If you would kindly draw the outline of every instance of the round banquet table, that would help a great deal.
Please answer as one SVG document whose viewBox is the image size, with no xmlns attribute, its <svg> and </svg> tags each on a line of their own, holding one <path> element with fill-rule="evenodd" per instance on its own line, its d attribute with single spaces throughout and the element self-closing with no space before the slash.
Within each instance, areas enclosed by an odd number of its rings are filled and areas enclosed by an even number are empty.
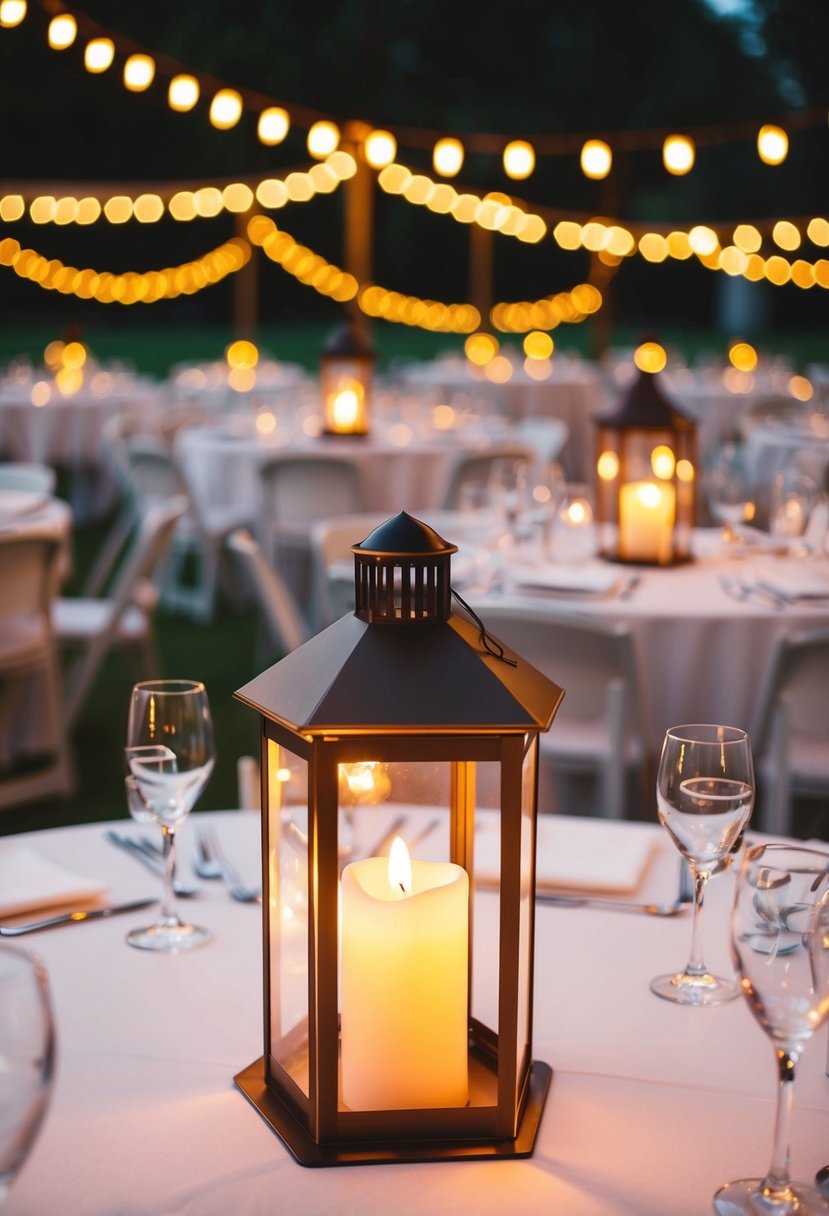
<svg viewBox="0 0 829 1216">
<path fill-rule="evenodd" d="M 690 939 L 690 915 L 660 920 L 646 915 L 538 905 L 536 939 L 534 1057 L 551 1064 L 554 1074 L 533 1157 L 517 1160 L 308 1169 L 300 1167 L 234 1085 L 233 1076 L 262 1052 L 261 908 L 230 901 L 221 883 L 211 883 L 185 911 L 214 932 L 214 942 L 187 955 L 157 956 L 132 949 L 123 941 L 126 930 L 147 921 L 152 909 L 19 938 L 41 956 L 49 971 L 58 1035 L 58 1064 L 53 1100 L 36 1143 L 11 1190 L 7 1216 L 247 1216 L 396 1213 L 400 1216 L 502 1216 L 502 1212 L 563 1212 L 575 1216 L 700 1216 L 723 1181 L 764 1172 L 771 1155 L 776 1074 L 772 1047 L 742 1001 L 708 1009 L 677 1008 L 649 993 L 650 978 L 685 963 Z M 58 829 L 13 838 L 84 875 L 107 879 L 112 902 L 154 894 L 155 879 L 106 842 L 100 824 Z M 826 1161 L 829 1138 L 829 1085 L 825 1027 L 806 1048 L 798 1070 L 792 1126 L 793 1176 L 808 1181 Z M 242 873 L 253 878 L 258 868 L 259 818 L 255 812 L 215 812 L 209 816 Z M 713 881 L 706 899 L 706 962 L 727 969 L 727 922 L 733 879 L 729 872 Z M 656 853 L 641 882 L 638 897 L 674 897 L 678 859 L 662 829 L 653 826 Z M 192 822 L 181 830 L 181 861 L 193 855 Z M 642 825 L 607 823 L 612 838 Z M 138 824 L 116 825 L 138 834 Z"/>
</svg>

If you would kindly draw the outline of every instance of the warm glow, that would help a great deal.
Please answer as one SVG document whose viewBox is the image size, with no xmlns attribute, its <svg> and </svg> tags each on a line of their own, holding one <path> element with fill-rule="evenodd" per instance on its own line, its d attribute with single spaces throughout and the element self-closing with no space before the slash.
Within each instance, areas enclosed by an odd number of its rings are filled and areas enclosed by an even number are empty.
<svg viewBox="0 0 829 1216">
<path fill-rule="evenodd" d="M 617 477 L 619 470 L 619 460 L 617 454 L 609 449 L 601 453 L 597 461 L 597 473 L 600 479 L 604 481 L 612 481 Z"/>
<path fill-rule="evenodd" d="M 754 347 L 746 342 L 734 342 L 729 349 L 729 359 L 733 367 L 741 371 L 749 372 L 756 369 L 758 361 L 758 354 Z"/>
<path fill-rule="evenodd" d="M 596 139 L 592 139 L 585 142 L 582 148 L 580 158 L 581 169 L 585 176 L 591 179 L 598 180 L 605 178 L 609 173 L 612 166 L 612 151 L 606 142 Z"/>
<path fill-rule="evenodd" d="M 650 232 L 643 234 L 639 241 L 639 252 L 646 260 L 655 263 L 663 262 L 667 257 L 669 252 L 669 246 L 666 238 L 658 233 Z"/>
<path fill-rule="evenodd" d="M 808 401 L 814 396 L 814 389 L 812 384 L 806 376 L 797 375 L 790 378 L 788 385 L 789 391 L 792 396 L 798 400 L 803 401 Z"/>
<path fill-rule="evenodd" d="M 719 243 L 717 235 L 712 229 L 703 225 L 699 225 L 692 228 L 688 234 L 688 238 L 692 251 L 699 256 L 704 256 L 712 254 L 717 250 Z"/>
<path fill-rule="evenodd" d="M 94 74 L 106 71 L 113 62 L 115 50 L 114 43 L 110 38 L 101 37 L 93 39 L 86 45 L 84 53 L 84 65 L 87 71 Z"/>
<path fill-rule="evenodd" d="M 460 141 L 454 138 L 448 137 L 438 140 L 433 149 L 433 165 L 435 172 L 444 177 L 451 177 L 456 175 L 461 169 L 464 159 L 464 149 Z"/>
<path fill-rule="evenodd" d="M 27 5 L 26 0 L 3 0 L 0 4 L 0 26 L 11 28 L 18 25 L 24 20 L 27 10 Z"/>
<path fill-rule="evenodd" d="M 55 340 L 47 344 L 44 351 L 43 360 L 46 366 L 54 368 L 61 365 L 64 347 L 65 344 L 60 340 Z"/>
<path fill-rule="evenodd" d="M 290 122 L 288 113 L 282 107 L 269 107 L 262 111 L 258 119 L 257 132 L 260 142 L 268 146 L 273 146 L 283 142 L 289 130 Z"/>
<path fill-rule="evenodd" d="M 41 380 L 36 382 L 32 387 L 30 397 L 31 403 L 35 408 L 40 408 L 48 404 L 51 397 L 51 386 L 45 381 Z"/>
<path fill-rule="evenodd" d="M 226 359 L 229 367 L 238 367 L 253 368 L 258 364 L 259 353 L 255 344 L 247 340 L 237 340 L 229 345 L 226 350 Z"/>
<path fill-rule="evenodd" d="M 367 163 L 372 167 L 378 169 L 385 167 L 395 160 L 397 149 L 397 142 L 394 136 L 388 131 L 378 129 L 371 132 L 366 139 L 364 145 L 364 153 Z"/>
<path fill-rule="evenodd" d="M 586 500 L 577 498 L 570 502 L 567 506 L 564 513 L 568 523 L 575 526 L 581 526 L 591 522 L 592 516 L 589 505 Z"/>
<path fill-rule="evenodd" d="M 60 367 L 55 374 L 55 384 L 60 394 L 67 397 L 72 396 L 79 391 L 83 383 L 83 373 L 80 368 L 70 367 Z"/>
<path fill-rule="evenodd" d="M 815 217 L 809 221 L 807 228 L 807 234 L 812 243 L 824 247 L 829 245 L 829 221 L 822 217 Z"/>
<path fill-rule="evenodd" d="M 134 54 L 129 56 L 124 65 L 123 78 L 125 86 L 129 90 L 138 92 L 143 91 L 150 87 L 155 75 L 155 62 L 150 56 L 143 54 Z"/>
<path fill-rule="evenodd" d="M 336 393 L 331 404 L 331 416 L 335 427 L 340 430 L 349 430 L 355 425 L 359 418 L 360 406 L 360 398 L 355 388 L 346 388 Z"/>
<path fill-rule="evenodd" d="M 256 373 L 254 367 L 240 366 L 229 368 L 228 377 L 228 385 L 234 392 L 245 393 L 250 392 L 255 387 L 256 381 Z"/>
<path fill-rule="evenodd" d="M 493 335 L 485 333 L 475 333 L 466 338 L 464 345 L 464 351 L 468 360 L 477 366 L 483 366 L 490 361 L 497 355 L 499 348 L 498 339 Z"/>
<path fill-rule="evenodd" d="M 775 223 L 772 232 L 772 236 L 775 243 L 781 248 L 787 251 L 793 251 L 799 248 L 801 241 L 801 236 L 797 227 L 789 221 L 785 220 L 781 220 Z"/>
<path fill-rule="evenodd" d="M 671 448 L 666 445 L 659 445 L 652 450 L 650 461 L 652 470 L 655 476 L 664 480 L 668 480 L 673 477 L 675 466 L 675 457 Z"/>
<path fill-rule="evenodd" d="M 506 383 L 512 378 L 513 372 L 513 365 L 507 356 L 500 354 L 496 354 L 484 367 L 484 372 L 488 380 L 493 383 L 500 384 Z"/>
<path fill-rule="evenodd" d="M 551 378 L 553 371 L 553 364 L 551 359 L 547 358 L 540 358 L 527 356 L 523 364 L 526 374 L 532 379 L 539 382 Z"/>
<path fill-rule="evenodd" d="M 527 333 L 523 341 L 524 352 L 530 359 L 550 359 L 554 349 L 554 343 L 550 335 L 542 331 L 532 331 Z"/>
<path fill-rule="evenodd" d="M 684 458 L 677 462 L 676 469 L 676 475 L 678 480 L 686 484 L 692 482 L 695 476 L 693 463 L 688 459 Z"/>
<path fill-rule="evenodd" d="M 257 414 L 255 425 L 257 432 L 263 436 L 271 435 L 276 429 L 277 425 L 276 417 L 271 410 L 263 410 Z"/>
<path fill-rule="evenodd" d="M 322 120 L 314 123 L 308 131 L 307 142 L 308 152 L 317 159 L 321 159 L 333 153 L 338 147 L 340 139 L 340 131 L 334 123 Z"/>
<path fill-rule="evenodd" d="M 457 415 L 455 410 L 450 404 L 438 404 L 432 408 L 432 424 L 435 429 L 441 431 L 449 431 L 454 429 L 457 423 Z"/>
<path fill-rule="evenodd" d="M 246 212 L 250 210 L 254 201 L 253 191 L 244 183 L 235 182 L 225 186 L 221 193 L 224 207 L 229 211 L 237 214 Z"/>
<path fill-rule="evenodd" d="M 188 112 L 194 108 L 200 98 L 200 86 L 196 77 L 186 74 L 180 74 L 173 77 L 170 81 L 168 91 L 168 104 L 173 111 L 180 112 Z"/>
<path fill-rule="evenodd" d="M 103 209 L 106 218 L 110 223 L 117 224 L 124 223 L 131 219 L 133 214 L 133 205 L 132 201 L 128 196 L 122 195 L 115 195 L 106 200 Z"/>
<path fill-rule="evenodd" d="M 634 352 L 633 358 L 636 366 L 640 371 L 655 374 L 663 370 L 667 362 L 666 350 L 658 343 L 650 341 L 641 344 Z"/>
<path fill-rule="evenodd" d="M 70 342 L 64 346 L 62 353 L 61 360 L 64 367 L 71 368 L 79 368 L 83 366 L 87 359 L 87 351 L 83 344 L 79 342 Z"/>
<path fill-rule="evenodd" d="M 209 117 L 211 123 L 217 130 L 228 130 L 235 126 L 240 120 L 243 110 L 242 96 L 235 90 L 228 88 L 219 90 L 214 96 L 210 104 Z"/>
<path fill-rule="evenodd" d="M 509 143 L 505 148 L 503 154 L 503 163 L 505 174 L 515 180 L 522 180 L 528 178 L 533 172 L 535 165 L 535 153 L 531 144 L 526 141 L 516 140 Z"/>
<path fill-rule="evenodd" d="M 410 895 L 412 890 L 412 870 L 410 856 L 405 843 L 401 837 L 395 836 L 390 849 L 388 863 L 388 879 L 392 890 L 398 890 L 405 895 Z"/>
<path fill-rule="evenodd" d="M 733 243 L 746 254 L 756 253 L 761 248 L 762 242 L 762 237 L 758 229 L 752 225 L 748 224 L 741 224 L 734 229 L 733 238 Z"/>
<path fill-rule="evenodd" d="M 74 43 L 77 33 L 77 23 L 71 14 L 65 13 L 54 17 L 48 26 L 48 42 L 51 49 L 60 50 L 68 48 Z"/>
<path fill-rule="evenodd" d="M 21 195 L 8 195 L 0 199 L 0 219 L 6 222 L 14 221 L 20 219 L 25 212 L 25 201 Z"/>
<path fill-rule="evenodd" d="M 761 127 L 757 137 L 758 154 L 763 162 L 769 165 L 777 165 L 785 161 L 788 151 L 788 137 L 786 132 L 776 125 L 768 124 Z"/>
<path fill-rule="evenodd" d="M 663 144 L 663 163 L 666 170 L 674 175 L 683 175 L 689 172 L 694 165 L 695 155 L 695 149 L 693 141 L 689 137 L 682 135 L 671 135 L 666 138 Z"/>
<path fill-rule="evenodd" d="M 580 248 L 582 237 L 582 226 L 574 221 L 559 221 L 556 225 L 553 231 L 554 238 L 559 246 L 564 249 L 573 250 Z"/>
</svg>

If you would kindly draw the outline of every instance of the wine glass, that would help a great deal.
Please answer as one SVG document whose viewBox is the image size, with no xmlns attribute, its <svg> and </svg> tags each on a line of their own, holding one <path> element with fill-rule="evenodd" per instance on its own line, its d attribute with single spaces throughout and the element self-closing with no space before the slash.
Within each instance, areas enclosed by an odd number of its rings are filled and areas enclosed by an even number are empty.
<svg viewBox="0 0 829 1216">
<path fill-rule="evenodd" d="M 742 991 L 756 1020 L 770 1037 L 777 1057 L 779 1085 L 773 1152 L 769 1169 L 764 1178 L 743 1179 L 725 1184 L 714 1196 L 714 1211 L 723 1216 L 763 1213 L 767 1216 L 828 1216 L 829 1205 L 814 1188 L 791 1180 L 789 1173 L 789 1127 L 796 1065 L 807 1041 L 829 1016 L 829 853 L 792 844 L 765 843 L 747 847 L 737 880 L 731 925 L 731 945 Z"/>
<path fill-rule="evenodd" d="M 723 526 L 722 537 L 724 543 L 728 545 L 740 539 L 735 526 L 753 519 L 756 511 L 751 477 L 742 443 L 735 441 L 725 441 L 716 449 L 707 467 L 704 480 L 705 489 L 711 517 Z"/>
<path fill-rule="evenodd" d="M 173 885 L 175 873 L 175 833 L 205 787 L 214 766 L 213 726 L 206 690 L 201 681 L 179 680 L 146 681 L 136 684 L 131 693 L 125 753 L 128 771 L 125 780 L 128 807 L 132 816 L 139 821 L 160 823 L 163 836 L 164 884 L 161 910 L 157 922 L 149 927 L 132 930 L 126 937 L 129 944 L 142 949 L 171 952 L 194 948 L 211 940 L 212 934 L 205 928 L 182 922 L 175 908 Z"/>
<path fill-rule="evenodd" d="M 704 889 L 712 875 L 727 866 L 738 849 L 754 803 L 755 787 L 752 752 L 747 733 L 739 728 L 709 724 L 696 724 L 669 728 L 664 739 L 657 776 L 657 807 L 659 819 L 691 869 L 695 893 L 691 950 L 684 972 L 655 977 L 649 986 L 656 995 L 681 1004 L 712 1005 L 733 999 L 739 994 L 738 982 L 710 975 L 703 961 L 701 922 Z"/>
<path fill-rule="evenodd" d="M 54 1074 L 55 1038 L 47 972 L 41 963 L 27 951 L 3 942 L 0 946 L 0 1207 L 2 1207 L 16 1174 L 34 1143 L 48 1106 Z"/>
</svg>

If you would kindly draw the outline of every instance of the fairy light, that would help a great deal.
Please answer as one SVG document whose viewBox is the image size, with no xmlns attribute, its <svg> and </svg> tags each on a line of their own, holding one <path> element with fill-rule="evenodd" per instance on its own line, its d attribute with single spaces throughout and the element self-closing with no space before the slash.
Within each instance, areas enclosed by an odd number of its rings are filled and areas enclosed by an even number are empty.
<svg viewBox="0 0 829 1216">
<path fill-rule="evenodd" d="M 535 166 L 535 150 L 529 142 L 522 140 L 515 140 L 509 142 L 503 150 L 503 168 L 508 177 L 515 180 L 524 180 L 532 174 Z"/>
<path fill-rule="evenodd" d="M 523 350 L 529 360 L 548 360 L 553 355 L 554 343 L 549 334 L 538 330 L 527 332 L 523 341 Z"/>
<path fill-rule="evenodd" d="M 380 169 L 393 162 L 397 152 L 397 142 L 394 136 L 386 130 L 376 129 L 367 136 L 364 142 L 364 153 L 367 164 L 376 169 Z"/>
<path fill-rule="evenodd" d="M 673 175 L 679 176 L 687 174 L 693 167 L 695 160 L 695 149 L 694 142 L 688 137 L 684 135 L 670 135 L 664 140 L 662 153 L 664 168 Z"/>
<path fill-rule="evenodd" d="M 809 222 L 806 229 L 808 238 L 813 244 L 824 247 L 829 245 L 829 221 L 821 217 L 814 217 Z"/>
<path fill-rule="evenodd" d="M 239 121 L 243 112 L 243 103 L 241 95 L 234 89 L 224 88 L 217 91 L 211 101 L 209 112 L 209 118 L 212 125 L 219 130 L 228 130 L 234 127 Z"/>
<path fill-rule="evenodd" d="M 746 372 L 751 372 L 756 369 L 758 362 L 758 354 L 754 347 L 749 343 L 742 341 L 738 341 L 731 344 L 729 348 L 728 355 L 731 365 L 739 371 Z"/>
<path fill-rule="evenodd" d="M 639 370 L 651 374 L 655 374 L 663 370 L 667 363 L 667 355 L 665 350 L 659 343 L 652 341 L 641 343 L 634 352 L 633 358 L 636 366 Z"/>
<path fill-rule="evenodd" d="M 123 83 L 128 90 L 135 92 L 142 92 L 147 90 L 152 84 L 155 74 L 155 61 L 148 55 L 141 53 L 137 53 L 129 56 L 124 64 L 123 75 Z"/>
<path fill-rule="evenodd" d="M 464 342 L 464 352 L 469 362 L 478 367 L 483 367 L 493 359 L 498 353 L 500 344 L 496 336 L 492 334 L 483 332 L 477 332 L 469 336 Z"/>
<path fill-rule="evenodd" d="M 54 50 L 63 50 L 69 48 L 75 41 L 77 34 L 77 24 L 75 19 L 71 14 L 63 13 L 53 17 L 49 24 L 47 35 L 49 46 Z"/>
<path fill-rule="evenodd" d="M 257 135 L 260 142 L 267 146 L 275 146 L 282 142 L 286 137 L 290 128 L 289 116 L 286 110 L 280 107 L 268 107 L 260 113 L 257 125 Z"/>
<path fill-rule="evenodd" d="M 454 177 L 460 170 L 464 161 L 464 149 L 462 144 L 458 139 L 451 137 L 443 137 L 434 144 L 432 160 L 434 171 L 442 177 Z"/>
<path fill-rule="evenodd" d="M 99 74 L 105 72 L 113 63 L 115 52 L 115 45 L 111 38 L 105 37 L 98 37 L 90 40 L 87 44 L 84 51 L 84 67 L 90 74 Z"/>
<path fill-rule="evenodd" d="M 321 120 L 312 124 L 307 134 L 307 147 L 309 154 L 318 159 L 322 159 L 334 152 L 338 147 L 340 140 L 340 132 L 338 127 L 332 122 L 325 120 Z"/>
<path fill-rule="evenodd" d="M 780 220 L 774 224 L 772 231 L 772 238 L 775 244 L 780 248 L 787 251 L 793 251 L 799 248 L 801 243 L 801 236 L 797 227 L 788 220 Z"/>
<path fill-rule="evenodd" d="M 733 237 L 733 243 L 746 254 L 756 253 L 762 247 L 762 236 L 758 229 L 753 225 L 747 224 L 741 224 L 734 228 Z"/>
<path fill-rule="evenodd" d="M 585 176 L 594 180 L 604 179 L 610 172 L 612 165 L 612 152 L 608 144 L 604 141 L 596 139 L 590 139 L 583 144 L 580 156 L 580 166 Z"/>
<path fill-rule="evenodd" d="M 765 124 L 760 128 L 757 138 L 757 144 L 758 154 L 763 163 L 774 166 L 780 164 L 786 159 L 789 143 L 787 134 L 783 128 L 773 124 Z"/>
<path fill-rule="evenodd" d="M 189 112 L 195 107 L 199 100 L 200 94 L 200 84 L 195 76 L 188 74 L 176 74 L 169 82 L 167 99 L 170 109 L 176 112 Z"/>
<path fill-rule="evenodd" d="M 7 28 L 12 28 L 22 23 L 26 16 L 27 10 L 27 5 L 26 0 L 3 0 L 0 3 L 0 26 Z"/>
</svg>

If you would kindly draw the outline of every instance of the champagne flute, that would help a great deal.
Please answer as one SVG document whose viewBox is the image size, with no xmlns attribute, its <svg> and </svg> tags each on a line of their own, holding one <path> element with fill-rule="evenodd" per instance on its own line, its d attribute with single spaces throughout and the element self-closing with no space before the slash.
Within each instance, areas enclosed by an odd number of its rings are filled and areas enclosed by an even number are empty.
<svg viewBox="0 0 829 1216">
<path fill-rule="evenodd" d="M 754 803 L 755 787 L 752 750 L 745 730 L 721 725 L 697 724 L 671 728 L 665 735 L 657 776 L 657 808 L 659 819 L 692 871 L 695 898 L 690 956 L 684 972 L 658 976 L 651 981 L 650 990 L 664 999 L 690 1005 L 715 1005 L 735 998 L 740 992 L 736 981 L 710 975 L 703 961 L 701 916 L 705 886 L 713 874 L 726 867 L 739 846 Z"/>
<path fill-rule="evenodd" d="M 34 1143 L 47 1109 L 54 1075 L 55 1039 L 47 972 L 36 958 L 17 946 L 1 943 L 0 948 L 0 1208 L 2 1208 L 14 1179 Z"/>
<path fill-rule="evenodd" d="M 829 852 L 784 843 L 764 843 L 747 848 L 736 886 L 731 925 L 731 946 L 743 994 L 757 1022 L 771 1039 L 777 1059 L 779 1083 L 772 1160 L 766 1177 L 737 1180 L 724 1185 L 714 1196 L 714 1211 L 722 1216 L 750 1213 L 768 1216 L 829 1216 L 829 1204 L 814 1188 L 791 1180 L 789 1170 L 789 1128 L 796 1065 L 808 1040 L 829 1016 Z"/>
<path fill-rule="evenodd" d="M 160 825 L 163 837 L 164 885 L 161 909 L 157 922 L 150 926 L 133 930 L 127 936 L 128 943 L 138 948 L 173 953 L 199 946 L 211 940 L 212 934 L 205 928 L 183 922 L 176 911 L 173 890 L 175 871 L 175 833 L 204 789 L 214 766 L 213 726 L 206 690 L 202 682 L 189 680 L 156 680 L 138 683 L 133 688 L 130 702 L 125 753 L 128 771 L 125 781 L 128 806 L 133 817 L 142 822 L 153 821 Z"/>
</svg>

